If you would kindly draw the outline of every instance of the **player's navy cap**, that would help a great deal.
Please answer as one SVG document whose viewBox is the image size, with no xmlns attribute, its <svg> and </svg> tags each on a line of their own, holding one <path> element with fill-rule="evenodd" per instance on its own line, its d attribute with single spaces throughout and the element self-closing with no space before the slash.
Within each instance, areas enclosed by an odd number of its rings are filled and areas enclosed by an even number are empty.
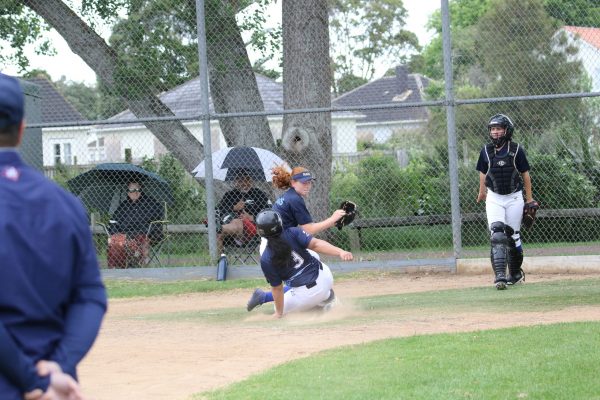
<svg viewBox="0 0 600 400">
<path fill-rule="evenodd" d="M 312 175 L 310 171 L 304 171 L 292 176 L 292 179 L 298 181 L 302 182 L 304 183 L 315 179 Z"/>
<path fill-rule="evenodd" d="M 24 113 L 24 96 L 19 81 L 15 78 L 2 73 L 0 73 L 0 128 L 20 124 L 23 119 Z"/>
</svg>

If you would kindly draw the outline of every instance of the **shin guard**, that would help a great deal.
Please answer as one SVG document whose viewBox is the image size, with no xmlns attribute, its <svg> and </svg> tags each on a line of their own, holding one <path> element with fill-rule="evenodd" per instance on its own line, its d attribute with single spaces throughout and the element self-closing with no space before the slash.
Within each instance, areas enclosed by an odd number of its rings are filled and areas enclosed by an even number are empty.
<svg viewBox="0 0 600 400">
<path fill-rule="evenodd" d="M 507 281 L 506 274 L 508 259 L 508 240 L 505 231 L 505 225 L 501 222 L 495 222 L 491 224 L 492 235 L 491 233 L 491 258 L 492 266 L 495 276 L 495 284 L 498 289 L 503 289 Z"/>
<path fill-rule="evenodd" d="M 511 285 L 523 280 L 525 275 L 521 267 L 523 260 L 523 253 L 516 248 L 510 248 L 509 254 L 509 258 L 508 267 L 509 275 L 507 279 L 507 284 Z"/>
</svg>

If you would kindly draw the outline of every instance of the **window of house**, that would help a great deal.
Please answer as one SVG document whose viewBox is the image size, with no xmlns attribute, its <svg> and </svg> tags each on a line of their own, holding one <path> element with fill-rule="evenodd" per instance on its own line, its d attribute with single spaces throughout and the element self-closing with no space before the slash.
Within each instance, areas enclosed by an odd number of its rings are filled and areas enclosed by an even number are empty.
<svg viewBox="0 0 600 400">
<path fill-rule="evenodd" d="M 57 144 L 54 144 L 54 164 L 60 164 L 62 163 L 61 152 L 61 146 L 59 143 L 55 143 Z"/>
<path fill-rule="evenodd" d="M 88 144 L 88 157 L 90 162 L 94 162 L 106 160 L 105 139 L 102 137 L 89 143 Z"/>
<path fill-rule="evenodd" d="M 71 143 L 54 143 L 54 161 L 55 165 L 58 164 L 69 165 L 73 165 L 73 159 L 72 148 Z"/>
</svg>

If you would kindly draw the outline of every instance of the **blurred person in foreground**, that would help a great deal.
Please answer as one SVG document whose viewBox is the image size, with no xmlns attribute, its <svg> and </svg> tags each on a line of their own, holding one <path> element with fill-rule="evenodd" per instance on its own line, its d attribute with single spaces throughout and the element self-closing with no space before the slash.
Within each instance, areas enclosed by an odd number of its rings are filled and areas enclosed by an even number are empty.
<svg viewBox="0 0 600 400">
<path fill-rule="evenodd" d="M 107 307 L 106 291 L 102 281 L 86 212 L 78 199 L 23 162 L 17 150 L 24 133 L 24 95 L 19 81 L 0 72 L 0 328 L 0 398 L 7 400 L 24 400 L 83 399 L 77 380 L 76 367 L 94 343 Z"/>
<path fill-rule="evenodd" d="M 525 275 L 522 269 L 523 253 L 520 231 L 524 211 L 524 207 L 539 207 L 532 196 L 532 186 L 529 172 L 530 168 L 524 148 L 519 144 L 512 141 L 514 126 L 510 118 L 503 114 L 496 114 L 489 119 L 488 126 L 488 134 L 491 141 L 483 147 L 480 153 L 476 168 L 479 172 L 479 190 L 476 202 L 485 201 L 488 226 L 491 237 L 491 258 L 492 268 L 495 276 L 494 285 L 499 290 L 504 290 L 509 285 L 513 285 L 524 280 Z"/>
</svg>

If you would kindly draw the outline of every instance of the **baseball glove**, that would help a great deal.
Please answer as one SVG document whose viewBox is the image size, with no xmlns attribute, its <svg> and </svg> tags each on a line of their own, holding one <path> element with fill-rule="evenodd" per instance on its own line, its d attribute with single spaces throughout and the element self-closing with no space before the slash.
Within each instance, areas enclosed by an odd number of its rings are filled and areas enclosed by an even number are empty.
<svg viewBox="0 0 600 400">
<path fill-rule="evenodd" d="M 533 201 L 529 202 L 524 205 L 522 223 L 523 227 L 527 229 L 531 229 L 535 220 L 536 213 L 540 206 L 537 201 L 533 200 Z"/>
<path fill-rule="evenodd" d="M 355 218 L 358 214 L 358 206 L 351 201 L 343 201 L 340 206 L 340 209 L 344 210 L 347 213 L 341 219 L 336 222 L 336 227 L 340 230 L 345 226 L 353 222 Z"/>
</svg>

